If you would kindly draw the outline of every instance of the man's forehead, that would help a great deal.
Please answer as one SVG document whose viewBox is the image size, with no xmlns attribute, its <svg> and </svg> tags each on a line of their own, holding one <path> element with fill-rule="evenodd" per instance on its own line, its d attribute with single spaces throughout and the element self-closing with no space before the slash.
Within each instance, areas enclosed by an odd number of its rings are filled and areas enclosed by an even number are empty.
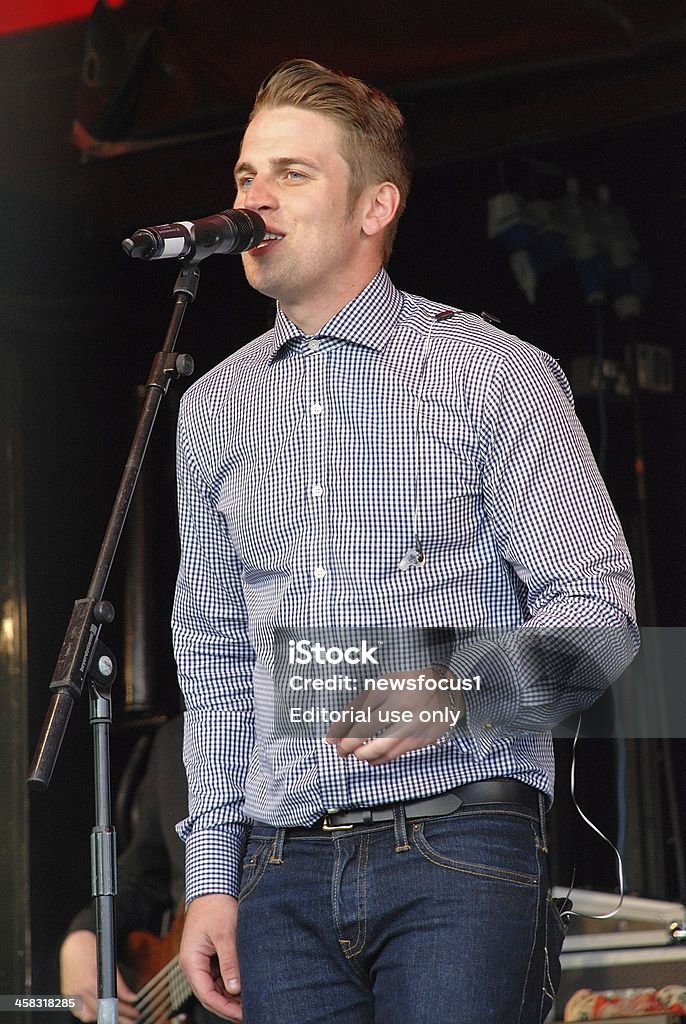
<svg viewBox="0 0 686 1024">
<path fill-rule="evenodd" d="M 286 146 L 296 140 L 300 142 L 299 149 L 304 145 L 308 148 L 316 148 L 324 144 L 330 146 L 333 141 L 336 145 L 336 149 L 340 151 L 340 128 L 334 120 L 325 114 L 305 108 L 292 106 L 280 106 L 259 111 L 248 125 L 242 139 L 241 152 L 254 145 L 267 146 Z M 288 155 L 285 150 L 280 155 Z"/>
</svg>

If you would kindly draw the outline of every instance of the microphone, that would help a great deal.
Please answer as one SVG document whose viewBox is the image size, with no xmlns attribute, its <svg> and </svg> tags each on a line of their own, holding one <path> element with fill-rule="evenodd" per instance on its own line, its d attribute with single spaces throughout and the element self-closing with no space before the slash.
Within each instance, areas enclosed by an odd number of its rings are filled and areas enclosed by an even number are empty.
<svg viewBox="0 0 686 1024">
<path fill-rule="evenodd" d="M 244 209 L 232 209 L 197 220 L 177 222 L 141 229 L 122 241 L 123 250 L 133 258 L 149 260 L 191 256 L 199 260 L 216 253 L 227 254 L 239 253 L 257 246 L 265 237 L 266 227 L 261 217 L 254 212 Z"/>
</svg>

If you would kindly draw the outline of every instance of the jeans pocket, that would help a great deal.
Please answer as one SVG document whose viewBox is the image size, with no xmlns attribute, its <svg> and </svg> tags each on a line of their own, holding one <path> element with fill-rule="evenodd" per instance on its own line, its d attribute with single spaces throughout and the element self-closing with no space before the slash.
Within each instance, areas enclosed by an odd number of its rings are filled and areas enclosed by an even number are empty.
<svg viewBox="0 0 686 1024">
<path fill-rule="evenodd" d="M 263 876 L 274 846 L 274 840 L 262 838 L 249 841 L 243 861 L 242 867 L 241 884 L 239 895 L 239 903 L 244 901 L 256 887 Z"/>
<path fill-rule="evenodd" d="M 412 838 L 419 853 L 436 866 L 465 874 L 526 887 L 535 888 L 539 883 L 536 830 L 531 820 L 523 816 L 490 814 L 486 815 L 459 812 L 449 818 L 432 819 L 412 825 Z"/>
</svg>

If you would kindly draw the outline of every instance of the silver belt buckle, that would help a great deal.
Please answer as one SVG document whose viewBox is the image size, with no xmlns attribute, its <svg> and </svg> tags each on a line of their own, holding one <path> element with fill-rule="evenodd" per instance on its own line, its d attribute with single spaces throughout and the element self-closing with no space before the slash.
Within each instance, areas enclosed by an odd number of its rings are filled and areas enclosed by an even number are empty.
<svg viewBox="0 0 686 1024">
<path fill-rule="evenodd" d="M 325 815 L 321 830 L 328 831 L 336 831 L 349 830 L 353 828 L 353 824 L 333 825 L 330 820 L 330 816 L 338 812 L 338 809 L 329 809 Z"/>
</svg>

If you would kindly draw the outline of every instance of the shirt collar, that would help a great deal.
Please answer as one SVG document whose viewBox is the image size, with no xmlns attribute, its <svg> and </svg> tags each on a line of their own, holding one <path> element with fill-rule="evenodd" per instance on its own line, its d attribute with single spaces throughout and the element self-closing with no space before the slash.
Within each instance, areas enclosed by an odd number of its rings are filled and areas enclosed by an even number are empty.
<svg viewBox="0 0 686 1024">
<path fill-rule="evenodd" d="M 384 350 L 390 331 L 397 321 L 404 302 L 403 295 L 393 284 L 385 269 L 381 268 L 367 286 L 353 299 L 332 317 L 313 337 L 318 338 L 336 339 L 355 343 L 380 351 Z M 277 302 L 277 313 L 270 343 L 270 359 L 274 359 L 283 347 L 290 342 L 299 341 L 307 337 L 286 315 Z"/>
</svg>

